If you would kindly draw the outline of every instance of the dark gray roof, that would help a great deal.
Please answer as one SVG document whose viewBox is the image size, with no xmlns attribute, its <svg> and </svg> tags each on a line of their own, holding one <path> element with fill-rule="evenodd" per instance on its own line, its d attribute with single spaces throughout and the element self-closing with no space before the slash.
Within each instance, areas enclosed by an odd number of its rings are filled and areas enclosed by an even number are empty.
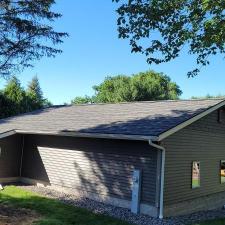
<svg viewBox="0 0 225 225">
<path fill-rule="evenodd" d="M 207 100 L 189 100 L 167 101 L 136 102 L 134 103 L 108 104 L 79 105 L 73 106 L 66 106 L 52 107 L 5 119 L 0 120 L 0 134 L 12 130 L 17 130 L 41 132 L 73 132 L 86 133 L 132 135 L 157 136 L 187 120 L 224 101 L 221 99 L 209 99 Z"/>
</svg>

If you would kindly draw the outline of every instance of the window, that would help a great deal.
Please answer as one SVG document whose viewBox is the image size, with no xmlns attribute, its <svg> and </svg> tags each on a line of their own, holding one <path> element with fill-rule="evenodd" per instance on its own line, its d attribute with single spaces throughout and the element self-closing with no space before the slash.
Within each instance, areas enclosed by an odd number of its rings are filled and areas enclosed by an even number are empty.
<svg viewBox="0 0 225 225">
<path fill-rule="evenodd" d="M 200 162 L 194 161 L 192 164 L 192 188 L 196 188 L 200 187 Z"/>
<path fill-rule="evenodd" d="M 218 112 L 218 123 L 224 123 L 225 121 L 225 110 L 223 109 L 219 109 Z"/>
<path fill-rule="evenodd" d="M 225 183 L 225 160 L 221 160 L 220 165 L 220 175 L 221 183 Z"/>
</svg>

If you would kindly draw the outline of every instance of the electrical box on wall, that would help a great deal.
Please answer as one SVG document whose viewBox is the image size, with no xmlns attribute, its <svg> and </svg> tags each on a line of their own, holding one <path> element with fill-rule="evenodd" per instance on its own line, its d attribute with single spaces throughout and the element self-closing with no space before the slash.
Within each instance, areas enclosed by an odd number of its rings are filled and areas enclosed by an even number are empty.
<svg viewBox="0 0 225 225">
<path fill-rule="evenodd" d="M 140 202 L 141 186 L 141 170 L 134 170 L 132 180 L 133 181 L 132 188 L 132 197 L 131 208 L 131 212 L 136 213 L 134 214 L 138 214 L 140 211 Z"/>
</svg>

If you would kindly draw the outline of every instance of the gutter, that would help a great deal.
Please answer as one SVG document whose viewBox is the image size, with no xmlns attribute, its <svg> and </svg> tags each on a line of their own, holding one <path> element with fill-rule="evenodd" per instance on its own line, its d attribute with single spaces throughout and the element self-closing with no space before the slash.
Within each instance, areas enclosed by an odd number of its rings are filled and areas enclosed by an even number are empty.
<svg viewBox="0 0 225 225">
<path fill-rule="evenodd" d="M 152 142 L 152 140 L 149 140 L 149 145 L 156 148 L 162 152 L 161 164 L 161 168 L 160 185 L 160 191 L 159 208 L 159 218 L 162 219 L 163 219 L 163 215 L 164 201 L 164 179 L 165 175 L 164 177 L 165 167 L 165 151 L 166 151 L 164 147 L 161 146 Z"/>
</svg>

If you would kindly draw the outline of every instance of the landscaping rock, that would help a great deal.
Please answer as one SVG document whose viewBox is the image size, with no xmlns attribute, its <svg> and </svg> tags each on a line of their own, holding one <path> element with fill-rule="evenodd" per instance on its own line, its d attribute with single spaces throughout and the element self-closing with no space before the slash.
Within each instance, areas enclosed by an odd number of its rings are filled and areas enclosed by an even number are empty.
<svg viewBox="0 0 225 225">
<path fill-rule="evenodd" d="M 189 215 L 167 218 L 162 220 L 157 218 L 155 218 L 145 215 L 138 215 L 131 213 L 129 209 L 126 209 L 109 205 L 102 203 L 86 198 L 82 198 L 75 195 L 67 194 L 57 191 L 51 189 L 46 187 L 30 186 L 18 185 L 25 189 L 30 191 L 35 192 L 43 196 L 50 198 L 57 199 L 67 204 L 82 208 L 85 208 L 93 212 L 98 214 L 102 214 L 114 217 L 134 224 L 141 225 L 187 225 L 197 223 L 201 221 L 210 220 L 220 218 L 225 218 L 225 209 L 220 209 L 201 212 L 195 213 Z"/>
</svg>

